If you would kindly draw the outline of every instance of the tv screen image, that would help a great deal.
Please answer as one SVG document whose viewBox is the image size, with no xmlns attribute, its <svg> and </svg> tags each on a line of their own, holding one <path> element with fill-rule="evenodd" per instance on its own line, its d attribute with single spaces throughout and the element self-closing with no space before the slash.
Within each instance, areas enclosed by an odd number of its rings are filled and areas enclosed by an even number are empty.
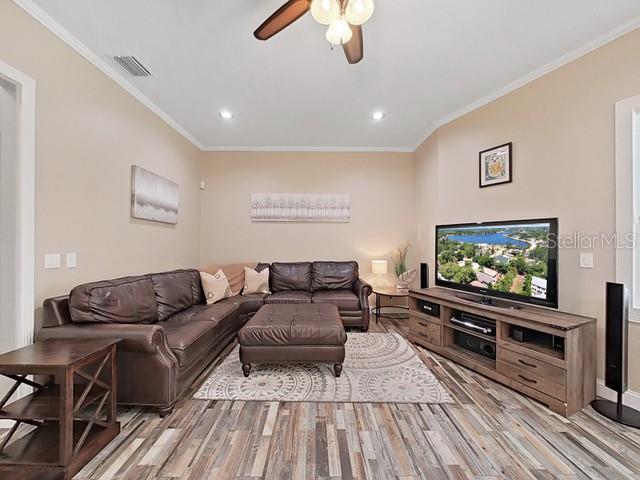
<svg viewBox="0 0 640 480">
<path fill-rule="evenodd" d="M 436 227 L 436 284 L 442 286 L 493 296 L 502 297 L 557 308 L 557 219 L 532 220 L 446 225 Z"/>
</svg>

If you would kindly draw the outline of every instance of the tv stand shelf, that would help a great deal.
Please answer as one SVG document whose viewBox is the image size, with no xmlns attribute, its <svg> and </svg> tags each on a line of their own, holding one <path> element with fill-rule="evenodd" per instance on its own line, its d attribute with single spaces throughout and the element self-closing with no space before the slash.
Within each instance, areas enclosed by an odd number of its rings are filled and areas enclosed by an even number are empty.
<svg viewBox="0 0 640 480">
<path fill-rule="evenodd" d="M 482 304 L 467 294 L 462 295 L 454 291 L 438 287 L 426 289 L 414 289 L 410 291 L 410 339 L 415 343 L 424 347 L 541 402 L 557 413 L 568 416 L 587 406 L 595 397 L 596 382 L 595 359 L 596 319 L 527 305 L 516 305 L 502 301 L 489 305 Z M 472 314 L 496 323 L 496 337 L 486 335 L 451 322 L 451 318 L 462 313 Z M 482 354 L 459 345 L 454 340 L 461 331 L 465 342 L 481 345 L 484 350 Z M 424 314 L 423 301 L 435 308 L 434 315 Z M 514 330 L 527 332 L 527 337 L 514 338 Z"/>
</svg>

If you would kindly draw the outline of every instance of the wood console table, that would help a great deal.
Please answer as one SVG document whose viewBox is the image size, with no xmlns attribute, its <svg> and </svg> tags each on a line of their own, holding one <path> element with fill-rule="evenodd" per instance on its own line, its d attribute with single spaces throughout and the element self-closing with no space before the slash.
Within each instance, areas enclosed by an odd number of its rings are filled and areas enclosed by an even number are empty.
<svg viewBox="0 0 640 480">
<path fill-rule="evenodd" d="M 469 294 L 436 287 L 422 290 L 414 289 L 410 291 L 410 337 L 412 341 L 422 346 L 541 402 L 557 413 L 568 416 L 586 407 L 595 397 L 596 384 L 595 357 L 596 319 L 525 305 L 510 309 L 507 302 L 496 300 L 496 305 L 485 305 L 475 302 Z M 484 318 L 495 323 L 495 330 L 491 334 L 465 326 L 462 317 L 465 313 Z M 528 334 L 527 339 L 518 334 L 524 330 Z M 473 351 L 474 347 L 484 353 Z"/>
<path fill-rule="evenodd" d="M 14 380 L 15 384 L 0 402 L 0 419 L 15 420 L 15 424 L 0 445 L 0 478 L 12 471 L 12 478 L 57 478 L 70 479 L 120 432 L 120 426 L 116 419 L 116 375 L 115 360 L 117 340 L 48 340 L 0 355 L 0 374 Z M 8 404 L 9 399 L 22 383 L 35 388 L 34 393 Z M 10 443 L 19 425 L 24 423 L 37 427 L 24 436 Z M 27 379 L 28 375 L 41 375 L 49 377 L 53 382 L 44 385 Z"/>
</svg>

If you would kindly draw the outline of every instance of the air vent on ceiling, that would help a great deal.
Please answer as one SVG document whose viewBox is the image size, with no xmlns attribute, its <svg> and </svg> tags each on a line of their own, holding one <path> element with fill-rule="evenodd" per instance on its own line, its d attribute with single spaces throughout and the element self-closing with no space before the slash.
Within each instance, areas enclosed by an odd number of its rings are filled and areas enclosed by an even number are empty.
<svg viewBox="0 0 640 480">
<path fill-rule="evenodd" d="M 114 56 L 113 59 L 124 69 L 133 76 L 140 77 L 149 77 L 152 75 L 149 71 L 139 60 L 132 56 Z"/>
</svg>

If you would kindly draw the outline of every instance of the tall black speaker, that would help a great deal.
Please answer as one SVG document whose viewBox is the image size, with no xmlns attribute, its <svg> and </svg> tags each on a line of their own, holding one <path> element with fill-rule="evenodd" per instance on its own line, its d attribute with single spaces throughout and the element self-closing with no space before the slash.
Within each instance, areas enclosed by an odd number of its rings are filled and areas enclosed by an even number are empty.
<svg viewBox="0 0 640 480">
<path fill-rule="evenodd" d="M 640 412 L 628 407 L 624 406 L 622 402 L 624 393 L 627 389 L 627 371 L 628 307 L 628 292 L 623 284 L 608 282 L 606 286 L 606 320 L 605 343 L 605 386 L 617 392 L 617 402 L 599 399 L 592 402 L 593 408 L 603 415 L 619 423 L 634 427 L 640 428 Z"/>
<path fill-rule="evenodd" d="M 420 266 L 420 289 L 424 289 L 428 288 L 429 284 L 429 268 L 427 263 L 421 263 Z"/>
<path fill-rule="evenodd" d="M 605 385 L 615 391 L 624 393 L 627 389 L 627 347 L 628 325 L 628 295 L 627 290 L 622 284 L 612 283 L 610 282 L 606 284 L 606 332 L 605 373 Z"/>
</svg>

